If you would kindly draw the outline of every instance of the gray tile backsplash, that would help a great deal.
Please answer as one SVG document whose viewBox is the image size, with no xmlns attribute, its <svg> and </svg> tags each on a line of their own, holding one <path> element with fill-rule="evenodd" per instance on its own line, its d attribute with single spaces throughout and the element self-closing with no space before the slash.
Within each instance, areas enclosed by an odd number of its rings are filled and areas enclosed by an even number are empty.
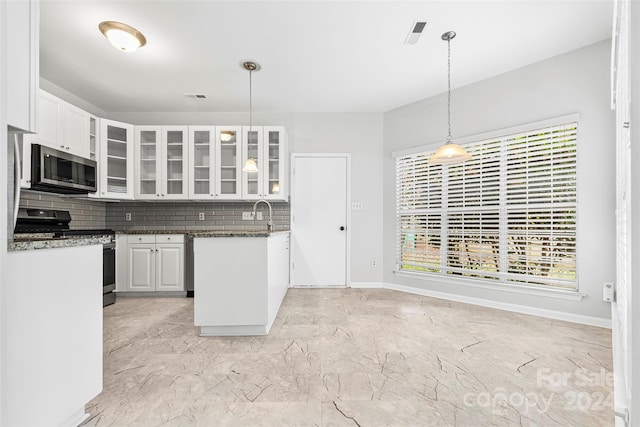
<svg viewBox="0 0 640 427">
<path fill-rule="evenodd" d="M 20 206 L 42 208 L 69 210 L 72 218 L 70 229 L 102 229 L 106 228 L 121 231 L 156 230 L 160 231 L 173 230 L 177 231 L 198 230 L 266 230 L 268 213 L 267 205 L 259 204 L 257 211 L 263 213 L 263 221 L 242 220 L 242 212 L 251 212 L 254 202 L 191 202 L 187 201 L 163 202 L 128 201 L 108 202 L 61 196 L 54 194 L 22 191 Z M 275 231 L 290 230 L 290 206 L 288 202 L 271 201 Z M 131 213 L 131 221 L 125 221 L 125 213 Z M 205 215 L 205 220 L 199 220 L 198 215 L 202 211 Z"/>
<path fill-rule="evenodd" d="M 70 229 L 104 229 L 106 220 L 106 205 L 103 201 L 82 199 L 75 197 L 70 197 L 47 193 L 42 193 L 27 191 L 22 191 L 20 199 L 20 207 L 43 208 L 61 210 L 66 210 L 70 211 L 71 218 Z"/>
<path fill-rule="evenodd" d="M 123 201 L 118 203 L 108 203 L 106 211 L 106 227 L 119 231 L 129 231 L 152 230 L 164 231 L 169 230 L 181 231 L 192 230 L 266 230 L 267 225 L 268 209 L 264 204 L 258 205 L 257 212 L 263 212 L 263 221 L 242 220 L 242 212 L 251 212 L 254 202 L 165 202 Z M 272 202 L 274 227 L 276 231 L 290 229 L 290 205 L 286 202 L 277 202 Z M 131 221 L 126 221 L 126 213 L 131 213 Z M 205 220 L 198 219 L 199 213 L 204 213 Z"/>
</svg>

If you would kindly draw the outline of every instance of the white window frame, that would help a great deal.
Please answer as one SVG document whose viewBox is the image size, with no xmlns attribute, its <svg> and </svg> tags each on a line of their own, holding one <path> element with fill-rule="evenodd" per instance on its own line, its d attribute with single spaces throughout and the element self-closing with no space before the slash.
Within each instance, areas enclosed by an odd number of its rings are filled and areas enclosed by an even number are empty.
<svg viewBox="0 0 640 427">
<path fill-rule="evenodd" d="M 579 292 L 578 267 L 578 247 L 576 243 L 575 252 L 576 263 L 575 272 L 576 276 L 572 283 L 564 283 L 574 286 L 565 287 L 505 281 L 502 274 L 497 274 L 500 276 L 499 280 L 493 280 L 447 274 L 446 265 L 446 253 L 447 249 L 446 240 L 446 206 L 442 207 L 443 214 L 440 229 L 445 236 L 441 238 L 440 248 L 442 253 L 439 266 L 446 268 L 436 272 L 421 271 L 417 272 L 401 270 L 400 257 L 401 248 L 400 213 L 398 209 L 398 201 L 396 201 L 397 214 L 396 249 L 397 257 L 395 273 L 421 279 L 433 279 L 444 280 L 471 286 L 494 289 L 543 295 L 551 293 L 566 298 L 579 300 L 584 295 Z M 483 141 L 502 138 L 516 134 L 540 130 L 574 122 L 579 125 L 580 114 L 571 114 L 550 119 L 457 139 L 456 143 L 464 146 Z M 505 257 L 506 238 L 504 236 L 505 229 L 506 207 L 504 203 L 504 188 L 501 186 L 499 212 L 500 224 L 500 257 L 499 262 L 502 270 L 506 264 Z M 426 146 L 420 146 L 391 153 L 395 159 L 412 155 L 428 153 L 436 150 L 440 144 L 434 144 Z M 575 237 L 577 242 L 578 232 L 578 185 L 577 181 L 578 173 L 578 160 L 576 155 L 575 186 L 576 197 L 575 204 Z M 443 167 L 442 182 L 443 199 L 446 195 L 448 174 L 447 167 Z M 475 212 L 482 212 L 481 208 Z"/>
</svg>

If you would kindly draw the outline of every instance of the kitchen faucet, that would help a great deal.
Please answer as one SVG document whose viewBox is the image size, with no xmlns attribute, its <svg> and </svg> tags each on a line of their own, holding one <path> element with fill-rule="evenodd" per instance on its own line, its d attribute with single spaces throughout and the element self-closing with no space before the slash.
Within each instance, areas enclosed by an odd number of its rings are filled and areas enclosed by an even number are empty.
<svg viewBox="0 0 640 427">
<path fill-rule="evenodd" d="M 269 233 L 273 232 L 274 224 L 273 225 L 272 214 L 272 209 L 271 205 L 267 200 L 262 199 L 258 200 L 254 203 L 251 215 L 255 220 L 257 206 L 260 202 L 264 203 L 268 206 L 269 210 L 269 215 L 267 223 Z"/>
</svg>

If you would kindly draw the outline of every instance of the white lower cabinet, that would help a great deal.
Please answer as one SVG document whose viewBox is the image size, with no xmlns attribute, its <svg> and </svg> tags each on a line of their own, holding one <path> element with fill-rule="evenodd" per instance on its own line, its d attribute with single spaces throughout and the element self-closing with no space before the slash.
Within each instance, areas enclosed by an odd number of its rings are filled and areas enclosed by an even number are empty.
<svg viewBox="0 0 640 427">
<path fill-rule="evenodd" d="M 121 254 L 125 253 L 127 257 L 119 256 L 119 260 L 125 264 L 118 276 L 121 282 L 118 291 L 131 292 L 177 292 L 184 291 L 184 236 L 171 234 L 147 235 L 134 234 L 122 236 L 118 239 L 117 251 Z"/>
</svg>

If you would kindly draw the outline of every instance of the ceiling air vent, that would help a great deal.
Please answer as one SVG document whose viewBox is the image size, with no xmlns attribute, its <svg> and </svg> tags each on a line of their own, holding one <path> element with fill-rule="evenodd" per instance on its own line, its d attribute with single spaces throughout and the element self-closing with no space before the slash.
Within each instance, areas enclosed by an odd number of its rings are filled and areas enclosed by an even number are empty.
<svg viewBox="0 0 640 427">
<path fill-rule="evenodd" d="M 414 22 L 405 40 L 405 44 L 410 44 L 408 45 L 416 44 L 425 28 L 427 23 L 426 21 L 414 21 Z"/>
<path fill-rule="evenodd" d="M 185 98 L 190 99 L 205 99 L 208 97 L 204 94 L 188 93 L 184 93 Z"/>
</svg>

